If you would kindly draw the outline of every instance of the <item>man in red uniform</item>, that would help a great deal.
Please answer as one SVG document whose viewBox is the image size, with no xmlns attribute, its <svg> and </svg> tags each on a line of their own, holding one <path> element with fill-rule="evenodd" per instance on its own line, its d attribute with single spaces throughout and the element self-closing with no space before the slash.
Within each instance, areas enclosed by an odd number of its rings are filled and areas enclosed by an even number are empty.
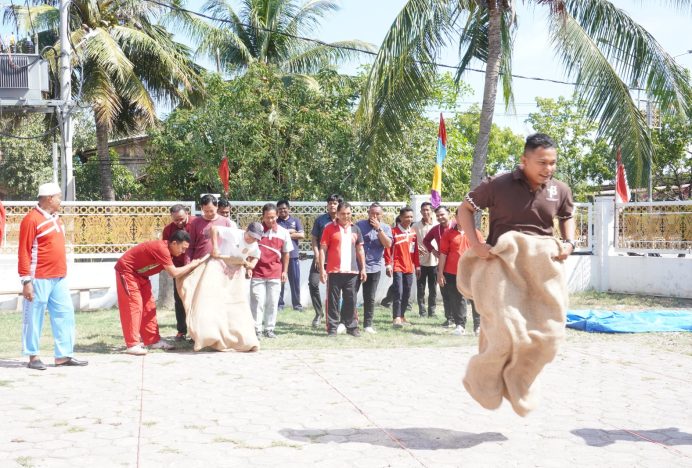
<svg viewBox="0 0 692 468">
<path fill-rule="evenodd" d="M 66 279 L 67 265 L 65 250 L 65 229 L 58 213 L 62 198 L 61 188 L 55 182 L 40 185 L 38 193 L 38 205 L 25 216 L 20 224 L 18 254 L 18 271 L 23 288 L 23 319 L 22 338 L 23 354 L 31 356 L 28 367 L 35 370 L 45 370 L 46 366 L 38 357 L 41 331 L 46 309 L 49 313 L 54 339 L 55 366 L 84 366 L 88 363 L 72 357 L 75 338 L 75 322 L 73 305 Z"/>
<path fill-rule="evenodd" d="M 149 277 L 164 270 L 174 278 L 184 275 L 204 261 L 207 257 L 194 260 L 182 267 L 174 267 L 172 258 L 185 253 L 190 243 L 190 236 L 186 231 L 180 230 L 171 235 L 168 241 L 156 240 L 145 242 L 134 247 L 125 252 L 115 265 L 118 303 L 122 328 L 127 348 L 126 353 L 136 355 L 143 355 L 147 353 L 146 345 L 154 349 L 173 349 L 173 346 L 161 339 L 156 318 L 156 305 L 151 289 Z"/>
<path fill-rule="evenodd" d="M 2 247 L 4 239 L 4 235 L 6 223 L 6 212 L 4 207 L 1 201 L 0 202 L 0 247 Z"/>
<path fill-rule="evenodd" d="M 162 240 L 168 241 L 174 232 L 184 230 L 186 232 L 190 222 L 190 218 L 184 206 L 179 203 L 171 207 L 170 212 L 172 222 L 165 227 L 162 234 Z M 177 291 L 177 286 L 174 279 L 174 298 L 176 321 L 177 334 L 175 338 L 176 341 L 184 341 L 187 333 L 186 316 L 184 307 L 181 299 Z M 181 254 L 172 258 L 175 267 L 183 267 L 187 262 L 187 258 L 185 254 Z"/>
<path fill-rule="evenodd" d="M 356 311 L 356 300 L 358 281 L 363 282 L 367 280 L 362 234 L 358 226 L 352 224 L 351 220 L 352 212 L 351 205 L 346 202 L 342 202 L 338 205 L 336 222 L 330 223 L 324 228 L 320 243 L 319 268 L 321 281 L 327 285 L 327 315 L 328 319 L 327 328 L 328 336 L 333 337 L 337 335 L 337 329 L 344 323 L 347 333 L 355 337 L 360 336 Z M 339 304 L 340 298 L 342 303 L 339 312 Z"/>
<path fill-rule="evenodd" d="M 457 224 L 443 233 L 439 246 L 438 282 L 442 292 L 445 315 L 451 318 L 455 326 L 454 335 L 465 335 L 467 311 L 466 300 L 457 288 L 456 280 L 458 264 L 461 256 L 470 246 L 468 238 L 459 223 L 457 213 Z M 480 324 L 480 316 L 477 312 L 474 303 L 471 301 L 474 330 L 474 334 L 478 335 Z M 480 243 L 484 242 L 481 231 L 475 230 L 475 236 Z"/>
<path fill-rule="evenodd" d="M 439 249 L 442 236 L 448 230 L 454 226 L 454 222 L 450 222 L 448 209 L 440 204 L 435 210 L 435 212 L 438 224 L 433 227 L 426 235 L 423 241 L 423 245 L 427 250 L 429 252 L 438 259 L 438 271 L 439 269 Z M 447 310 L 445 307 L 445 322 L 441 325 L 444 327 L 454 326 L 453 316 L 449 315 Z M 436 276 L 436 282 L 439 282 L 439 276 Z M 434 313 L 427 316 L 431 317 L 435 316 Z"/>
<path fill-rule="evenodd" d="M 405 312 L 407 308 L 414 279 L 414 271 L 416 278 L 420 276 L 420 264 L 417 239 L 415 231 L 411 227 L 413 220 L 413 209 L 408 206 L 401 209 L 397 226 L 392 229 L 393 239 L 393 244 L 391 248 L 385 250 L 386 275 L 393 278 L 394 298 L 392 304 L 393 326 L 398 328 L 409 323 L 405 320 Z"/>
</svg>

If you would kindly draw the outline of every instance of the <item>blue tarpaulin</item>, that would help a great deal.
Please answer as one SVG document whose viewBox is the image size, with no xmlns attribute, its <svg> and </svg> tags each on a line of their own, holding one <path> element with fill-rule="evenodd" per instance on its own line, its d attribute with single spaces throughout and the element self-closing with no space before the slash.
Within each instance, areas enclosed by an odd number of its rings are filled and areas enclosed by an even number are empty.
<svg viewBox="0 0 692 468">
<path fill-rule="evenodd" d="M 692 310 L 644 310 L 628 312 L 601 310 L 567 310 L 567 327 L 588 332 L 617 333 L 664 332 L 692 331 Z"/>
</svg>

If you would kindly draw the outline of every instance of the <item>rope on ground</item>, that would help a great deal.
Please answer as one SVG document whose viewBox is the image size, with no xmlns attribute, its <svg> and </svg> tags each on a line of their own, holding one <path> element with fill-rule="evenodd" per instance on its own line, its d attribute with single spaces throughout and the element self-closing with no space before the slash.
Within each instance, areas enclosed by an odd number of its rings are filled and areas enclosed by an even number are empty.
<svg viewBox="0 0 692 468">
<path fill-rule="evenodd" d="M 625 429 L 611 423 L 608 423 L 602 420 L 599 421 L 606 425 L 608 425 L 620 431 L 625 432 L 635 437 L 645 441 L 653 443 L 673 452 L 678 455 L 682 456 L 686 458 L 692 458 L 688 455 L 678 450 L 671 446 L 661 442 L 656 441 L 641 434 L 635 431 Z"/>
<path fill-rule="evenodd" d="M 146 357 L 142 356 L 141 361 L 141 369 L 140 392 L 140 400 L 139 415 L 138 428 L 137 443 L 136 466 L 139 468 L 140 466 L 140 456 L 141 434 L 143 411 L 144 383 L 144 366 L 145 358 Z"/>
<path fill-rule="evenodd" d="M 299 355 L 295 354 L 298 360 L 300 361 L 316 375 L 320 378 L 330 387 L 344 399 L 349 403 L 372 425 L 385 434 L 385 436 L 391 440 L 402 449 L 406 452 L 417 462 L 423 467 L 426 468 L 428 467 L 397 437 L 378 424 L 363 411 L 356 403 L 340 390 L 316 369 L 312 366 Z"/>
</svg>

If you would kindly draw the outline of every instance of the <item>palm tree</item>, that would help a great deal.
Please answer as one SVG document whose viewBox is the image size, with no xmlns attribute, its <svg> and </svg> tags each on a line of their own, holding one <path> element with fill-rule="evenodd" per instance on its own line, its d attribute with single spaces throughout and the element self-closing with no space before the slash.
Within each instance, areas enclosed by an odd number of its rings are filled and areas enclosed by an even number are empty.
<svg viewBox="0 0 692 468">
<path fill-rule="evenodd" d="M 338 2 L 330 0 L 310 0 L 299 6 L 295 0 L 242 0 L 240 11 L 235 11 L 228 0 L 209 0 L 201 9 L 214 19 L 210 24 L 188 15 L 183 22 L 191 36 L 197 39 L 200 44 L 197 52 L 217 62 L 218 66 L 224 70 L 233 73 L 245 70 L 253 61 L 276 65 L 284 74 L 314 74 L 324 67 L 363 54 L 358 50 L 377 51 L 372 45 L 358 40 L 339 41 L 330 44 L 307 41 L 301 38 L 313 32 L 326 15 L 339 9 Z"/>
<path fill-rule="evenodd" d="M 157 123 L 156 102 L 168 105 L 188 105 L 202 89 L 200 68 L 193 62 L 189 48 L 173 40 L 173 36 L 157 21 L 167 10 L 158 5 L 144 1 L 122 0 L 72 0 L 70 7 L 70 45 L 73 49 L 73 83 L 77 100 L 90 105 L 94 111 L 98 158 L 100 163 L 101 195 L 104 200 L 115 200 L 108 144 L 109 137 L 116 133 L 149 127 Z M 44 32 L 43 36 L 56 37 L 59 16 L 57 2 L 49 0 L 45 3 L 31 8 L 14 7 L 25 28 L 35 27 Z M 57 57 L 64 45 L 56 41 L 45 55 L 57 76 Z"/>
<path fill-rule="evenodd" d="M 461 76 L 473 59 L 485 63 L 485 80 L 479 134 L 473 157 L 471 186 L 476 187 L 483 176 L 499 78 L 503 78 L 505 105 L 512 105 L 511 81 L 512 43 L 516 27 L 514 3 L 510 0 L 408 0 L 385 37 L 370 73 L 367 86 L 358 111 L 364 129 L 363 147 L 368 149 L 375 138 L 398 139 L 401 128 L 423 109 L 437 71 L 434 63 L 441 48 L 458 43 L 460 58 L 457 77 Z M 576 84 L 576 94 L 586 102 L 588 117 L 600 122 L 598 133 L 615 147 L 621 144 L 632 181 L 640 181 L 644 168 L 651 160 L 653 148 L 645 119 L 630 95 L 629 87 L 641 87 L 667 111 L 684 114 L 692 99 L 692 92 L 684 71 L 644 28 L 607 0 L 528 0 L 524 2 L 547 8 L 552 45 L 560 56 L 567 74 Z M 691 0 L 666 1 L 675 4 L 681 12 L 690 14 Z"/>
</svg>

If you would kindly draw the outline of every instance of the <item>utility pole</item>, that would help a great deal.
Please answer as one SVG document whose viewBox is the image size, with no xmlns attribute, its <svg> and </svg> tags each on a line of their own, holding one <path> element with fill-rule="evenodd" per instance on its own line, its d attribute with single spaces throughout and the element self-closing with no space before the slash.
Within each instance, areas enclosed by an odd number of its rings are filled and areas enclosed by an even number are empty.
<svg viewBox="0 0 692 468">
<path fill-rule="evenodd" d="M 73 172 L 72 151 L 73 125 L 71 117 L 72 98 L 71 93 L 71 47 L 69 39 L 69 11 L 71 0 L 60 0 L 60 28 L 59 32 L 60 48 L 60 59 L 59 63 L 60 69 L 59 77 L 60 81 L 60 93 L 61 107 L 59 110 L 62 140 L 62 152 L 64 173 L 62 175 L 62 185 L 65 201 L 74 201 L 76 197 L 75 185 Z"/>
</svg>

